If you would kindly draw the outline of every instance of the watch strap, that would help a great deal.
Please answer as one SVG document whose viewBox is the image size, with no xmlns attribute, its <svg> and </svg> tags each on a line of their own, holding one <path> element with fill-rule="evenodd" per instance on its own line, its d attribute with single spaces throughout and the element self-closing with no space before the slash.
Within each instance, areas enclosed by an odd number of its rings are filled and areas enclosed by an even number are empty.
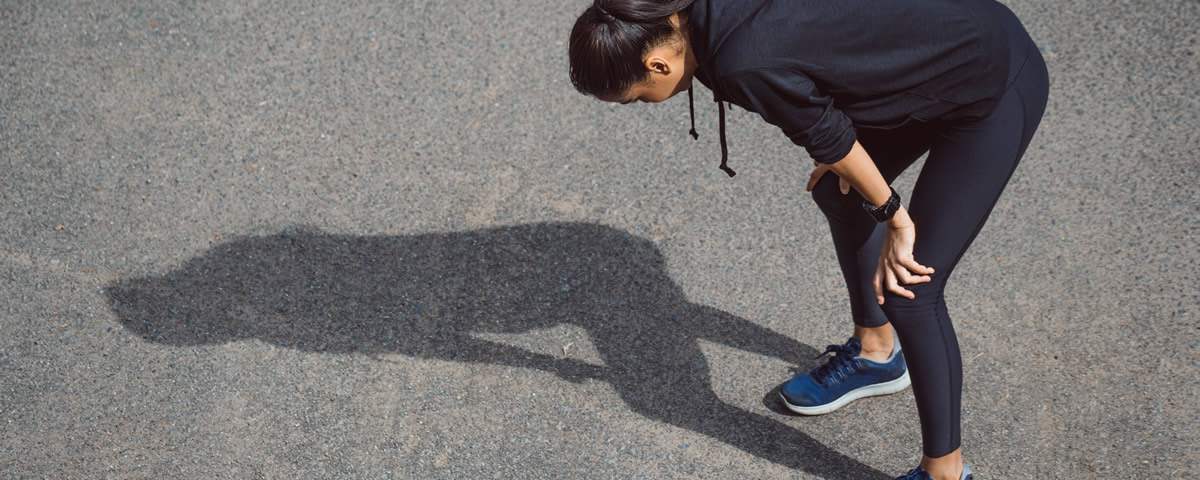
<svg viewBox="0 0 1200 480">
<path fill-rule="evenodd" d="M 883 205 L 876 207 L 864 199 L 862 206 L 877 222 L 882 223 L 891 219 L 899 209 L 901 204 L 901 198 L 895 190 L 889 187 L 891 191 L 891 195 Z"/>
</svg>

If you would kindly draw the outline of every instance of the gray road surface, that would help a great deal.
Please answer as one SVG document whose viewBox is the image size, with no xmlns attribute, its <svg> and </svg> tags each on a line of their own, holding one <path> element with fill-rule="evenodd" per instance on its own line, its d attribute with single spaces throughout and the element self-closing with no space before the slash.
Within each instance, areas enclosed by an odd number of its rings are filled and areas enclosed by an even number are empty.
<svg viewBox="0 0 1200 480">
<path fill-rule="evenodd" d="M 890 478 L 915 465 L 921 450 L 911 393 L 862 401 L 828 416 L 804 418 L 781 413 L 773 390 L 827 344 L 843 342 L 851 325 L 825 224 L 803 189 L 811 162 L 772 127 L 740 109 L 729 114 L 732 180 L 718 170 L 716 108 L 698 91 L 698 142 L 688 137 L 686 98 L 654 106 L 606 105 L 577 95 L 567 82 L 564 39 L 583 1 L 23 1 L 0 0 L 0 478 Z M 1200 269 L 1200 96 L 1196 1 L 1012 1 L 1049 62 L 1053 86 L 1049 110 L 1034 144 L 948 292 L 965 357 L 964 452 L 980 478 L 1195 478 L 1200 476 Z"/>
</svg>

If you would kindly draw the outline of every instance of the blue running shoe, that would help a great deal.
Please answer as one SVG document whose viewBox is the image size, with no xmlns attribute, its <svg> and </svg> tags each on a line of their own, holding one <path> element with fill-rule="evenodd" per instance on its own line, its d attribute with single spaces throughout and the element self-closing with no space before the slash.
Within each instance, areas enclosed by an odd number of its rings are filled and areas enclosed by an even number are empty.
<svg viewBox="0 0 1200 480">
<path fill-rule="evenodd" d="M 895 478 L 895 480 L 932 480 L 932 477 L 922 468 L 919 466 L 909 472 L 904 476 Z M 973 480 L 973 474 L 969 466 L 965 464 L 963 466 L 963 471 L 960 477 L 960 480 Z"/>
<path fill-rule="evenodd" d="M 910 380 L 899 342 L 895 342 L 893 352 L 887 362 L 881 363 L 859 357 L 862 346 L 858 339 L 852 337 L 843 345 L 830 345 L 822 355 L 834 353 L 826 364 L 796 376 L 783 385 L 780 392 L 785 404 L 790 410 L 803 415 L 818 415 L 832 412 L 859 398 L 896 393 L 910 386 Z"/>
</svg>

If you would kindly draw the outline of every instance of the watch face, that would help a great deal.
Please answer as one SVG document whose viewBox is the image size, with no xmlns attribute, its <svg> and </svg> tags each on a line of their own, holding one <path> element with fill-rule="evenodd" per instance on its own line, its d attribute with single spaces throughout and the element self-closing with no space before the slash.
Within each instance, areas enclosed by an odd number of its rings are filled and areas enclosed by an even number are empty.
<svg viewBox="0 0 1200 480">
<path fill-rule="evenodd" d="M 884 215 L 887 219 L 891 219 L 898 210 L 900 202 L 899 203 L 899 198 L 897 195 L 893 194 L 885 205 L 884 208 Z"/>
<path fill-rule="evenodd" d="M 892 189 L 892 194 L 885 203 L 879 207 L 875 207 L 868 202 L 864 200 L 862 204 L 865 210 L 878 222 L 884 222 L 891 219 L 898 210 L 901 202 L 898 194 Z"/>
</svg>

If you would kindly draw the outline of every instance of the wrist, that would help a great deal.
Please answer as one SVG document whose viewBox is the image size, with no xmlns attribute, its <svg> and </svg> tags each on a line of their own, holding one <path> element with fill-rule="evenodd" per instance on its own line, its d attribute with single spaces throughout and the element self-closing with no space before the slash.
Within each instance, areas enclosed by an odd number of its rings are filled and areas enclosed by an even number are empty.
<svg viewBox="0 0 1200 480">
<path fill-rule="evenodd" d="M 913 228 L 915 224 L 909 216 L 905 208 L 902 205 L 896 212 L 891 219 L 886 222 L 887 228 L 890 230 L 900 230 L 908 228 Z"/>
</svg>

